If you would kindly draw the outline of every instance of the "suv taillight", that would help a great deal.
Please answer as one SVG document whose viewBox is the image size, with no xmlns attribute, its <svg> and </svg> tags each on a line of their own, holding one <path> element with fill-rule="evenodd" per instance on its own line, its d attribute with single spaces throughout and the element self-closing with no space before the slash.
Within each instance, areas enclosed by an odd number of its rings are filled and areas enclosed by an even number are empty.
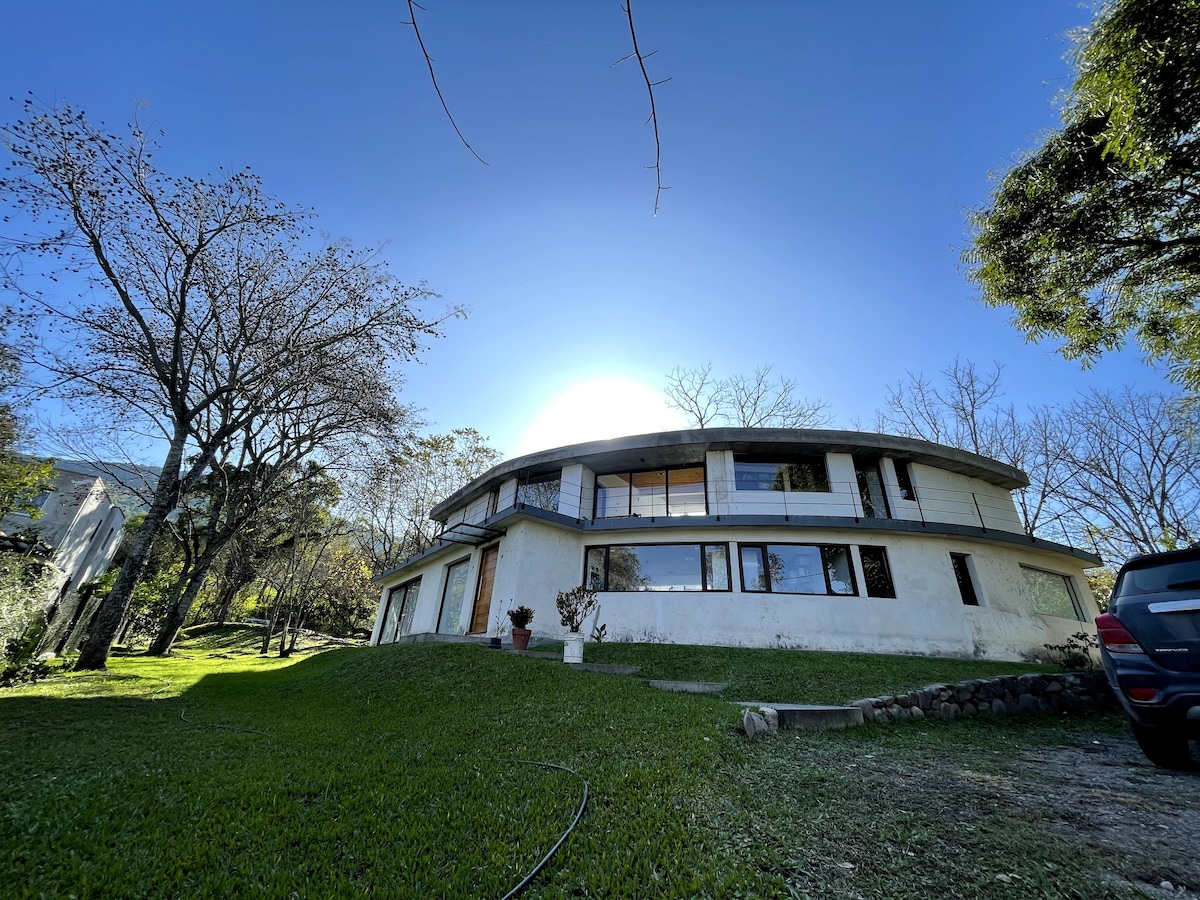
<svg viewBox="0 0 1200 900">
<path fill-rule="evenodd" d="M 1121 622 L 1114 615 L 1106 613 L 1098 616 L 1095 620 L 1098 636 L 1101 642 L 1110 653 L 1145 653 L 1143 649 Z"/>
</svg>

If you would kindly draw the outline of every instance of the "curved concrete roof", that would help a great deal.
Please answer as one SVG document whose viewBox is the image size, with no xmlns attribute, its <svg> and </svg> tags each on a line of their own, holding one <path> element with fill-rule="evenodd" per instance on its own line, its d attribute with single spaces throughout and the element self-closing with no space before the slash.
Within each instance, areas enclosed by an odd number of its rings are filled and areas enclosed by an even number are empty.
<svg viewBox="0 0 1200 900">
<path fill-rule="evenodd" d="M 576 444 L 530 454 L 501 463 L 439 503 L 430 514 L 438 522 L 452 510 L 516 476 L 523 478 L 553 473 L 568 465 L 581 464 L 594 471 L 606 472 L 703 463 L 706 450 L 775 454 L 864 453 L 923 464 L 979 479 L 1010 491 L 1029 485 L 1028 475 L 1014 467 L 973 453 L 917 439 L 882 434 L 834 430 L 742 428 L 713 428 L 654 433 Z"/>
</svg>

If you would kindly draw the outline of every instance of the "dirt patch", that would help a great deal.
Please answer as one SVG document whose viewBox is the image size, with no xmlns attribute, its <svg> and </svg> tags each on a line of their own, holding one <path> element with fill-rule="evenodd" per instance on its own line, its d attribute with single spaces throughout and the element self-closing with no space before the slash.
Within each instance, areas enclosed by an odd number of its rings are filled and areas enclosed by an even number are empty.
<svg viewBox="0 0 1200 900">
<path fill-rule="evenodd" d="M 1158 770 L 1144 758 L 1119 713 L 1088 716 L 1032 716 L 944 723 L 911 722 L 826 733 L 787 733 L 750 743 L 705 805 L 731 853 L 754 860 L 768 886 L 762 894 L 809 897 L 844 896 L 875 900 L 938 896 L 996 898 L 1124 898 L 1200 895 L 1200 774 Z"/>
<path fill-rule="evenodd" d="M 1200 890 L 1200 772 L 1175 772 L 1158 768 L 1145 759 L 1132 736 L 1092 735 L 1085 730 L 1078 736 L 1076 745 L 1064 749 L 1025 751 L 1017 766 L 1021 788 L 1014 796 L 1020 804 L 1039 807 L 1046 823 L 1125 856 L 1142 857 L 1146 864 L 1143 871 L 1131 873 L 1141 885 L 1157 887 L 1166 880 L 1176 889 Z"/>
</svg>

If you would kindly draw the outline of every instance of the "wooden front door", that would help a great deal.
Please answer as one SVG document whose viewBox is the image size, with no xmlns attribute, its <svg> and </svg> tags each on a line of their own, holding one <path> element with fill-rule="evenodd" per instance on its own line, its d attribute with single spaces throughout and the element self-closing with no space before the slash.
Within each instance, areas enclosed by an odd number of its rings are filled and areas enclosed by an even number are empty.
<svg viewBox="0 0 1200 900">
<path fill-rule="evenodd" d="M 498 554 L 498 545 L 494 545 L 483 551 L 480 567 L 480 572 L 469 633 L 474 634 L 482 634 L 487 632 L 490 612 L 490 605 Z"/>
</svg>

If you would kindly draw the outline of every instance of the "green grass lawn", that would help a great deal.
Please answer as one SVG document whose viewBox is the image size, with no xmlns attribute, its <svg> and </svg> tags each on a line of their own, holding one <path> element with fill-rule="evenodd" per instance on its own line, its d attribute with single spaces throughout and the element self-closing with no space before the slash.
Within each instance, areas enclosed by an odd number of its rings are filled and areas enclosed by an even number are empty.
<svg viewBox="0 0 1200 900">
<path fill-rule="evenodd" d="M 583 790 L 577 777 L 529 764 L 547 762 L 574 768 L 591 784 L 588 810 L 579 827 L 526 893 L 529 897 L 789 897 L 853 893 L 874 897 L 928 896 L 945 889 L 963 896 L 1105 896 L 1088 853 L 1002 808 L 975 815 L 971 853 L 962 853 L 963 832 L 937 804 L 923 804 L 864 764 L 846 762 L 883 756 L 938 780 L 942 768 L 982 756 L 995 771 L 1004 770 L 1014 746 L 1056 746 L 1072 739 L 1073 720 L 1049 719 L 866 727 L 845 733 L 790 735 L 752 744 L 738 731 L 739 713 L 725 698 L 661 693 L 636 678 L 601 675 L 469 645 L 433 644 L 341 649 L 285 660 L 257 657 L 236 629 L 196 635 L 172 659 L 116 658 L 108 676 L 72 675 L 0 693 L 0 897 L 319 897 L 332 896 L 501 897 L 521 880 L 570 824 Z M 588 660 L 637 663 L 645 676 L 730 681 L 729 694 L 781 701 L 843 701 L 948 680 L 1031 668 L 918 658 L 607 644 L 587 647 Z M 1018 856 L 1037 854 L 1006 869 L 1019 875 L 1010 893 L 978 865 L 981 852 Z M 1092 719 L 1089 727 L 1114 730 L 1122 724 L 1113 716 Z"/>
</svg>

